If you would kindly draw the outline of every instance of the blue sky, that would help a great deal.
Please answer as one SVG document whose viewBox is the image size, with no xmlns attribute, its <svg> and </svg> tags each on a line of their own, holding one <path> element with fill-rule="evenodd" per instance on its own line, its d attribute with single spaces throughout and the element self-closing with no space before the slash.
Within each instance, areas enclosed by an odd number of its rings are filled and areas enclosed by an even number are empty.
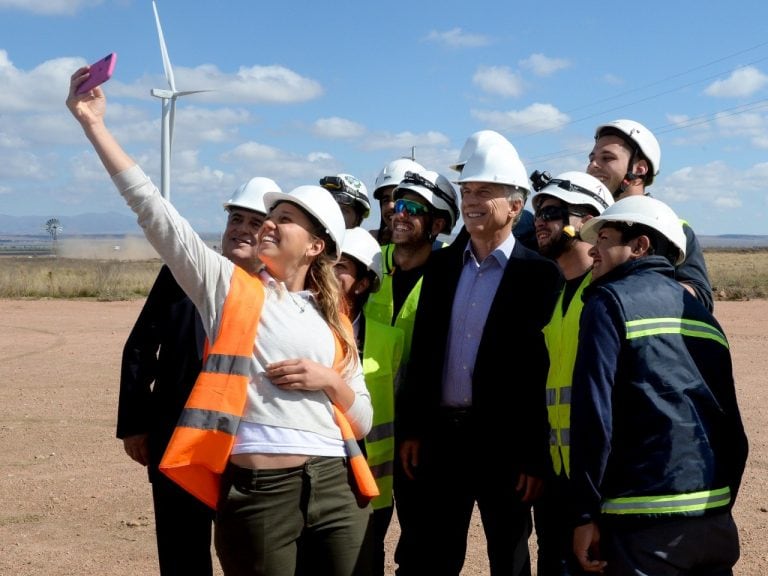
<svg viewBox="0 0 768 576">
<path fill-rule="evenodd" d="M 584 170 L 596 124 L 618 118 L 637 119 L 655 132 L 662 146 L 661 172 L 650 192 L 669 204 L 701 234 L 768 234 L 768 5 L 763 1 L 701 3 L 687 0 L 609 3 L 587 0 L 576 2 L 432 2 L 204 1 L 158 0 L 157 4 L 178 90 L 213 89 L 178 100 L 171 177 L 171 200 L 200 232 L 218 232 L 225 222 L 221 204 L 238 185 L 253 176 L 272 176 L 285 190 L 340 171 L 354 174 L 371 187 L 377 173 L 389 160 L 412 153 L 427 168 L 455 177 L 449 168 L 469 134 L 486 127 L 501 132 L 515 145 L 528 170 Z M 0 0 L 0 215 L 58 217 L 65 224 L 67 216 L 89 212 L 128 212 L 64 104 L 70 75 L 77 67 L 117 51 L 116 75 L 106 84 L 108 124 L 128 151 L 159 185 L 161 101 L 150 96 L 150 88 L 166 88 L 151 0 Z M 365 225 L 376 227 L 376 215 Z"/>
</svg>

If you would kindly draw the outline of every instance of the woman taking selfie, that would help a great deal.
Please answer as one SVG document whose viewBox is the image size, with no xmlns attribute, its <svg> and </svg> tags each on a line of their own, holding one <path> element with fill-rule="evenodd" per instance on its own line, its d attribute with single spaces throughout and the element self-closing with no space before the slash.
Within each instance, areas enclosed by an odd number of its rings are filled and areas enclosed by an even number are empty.
<svg viewBox="0 0 768 576">
<path fill-rule="evenodd" d="M 88 66 L 73 73 L 67 104 L 150 241 L 200 312 L 211 347 L 204 367 L 160 467 L 178 483 L 217 510 L 214 539 L 219 559 L 226 575 L 328 574 L 333 575 L 368 574 L 370 558 L 367 534 L 372 507 L 354 489 L 341 421 L 348 422 L 355 437 L 363 438 L 371 428 L 372 410 L 353 338 L 342 315 L 342 299 L 333 270 L 344 236 L 344 220 L 331 194 L 317 186 L 301 186 L 288 193 L 268 193 L 264 199 L 269 214 L 258 234 L 258 257 L 264 265 L 257 275 L 250 275 L 207 246 L 117 142 L 104 123 L 106 100 L 101 87 L 77 95 L 77 87 L 88 78 Z M 241 397 L 224 404 L 221 400 L 232 389 L 242 391 Z"/>
</svg>

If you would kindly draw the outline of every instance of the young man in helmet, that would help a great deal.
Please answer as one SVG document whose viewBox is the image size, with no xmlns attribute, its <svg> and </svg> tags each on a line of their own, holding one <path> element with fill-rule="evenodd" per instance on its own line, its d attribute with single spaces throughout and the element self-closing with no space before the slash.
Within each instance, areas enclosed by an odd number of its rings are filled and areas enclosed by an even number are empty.
<svg viewBox="0 0 768 576">
<path fill-rule="evenodd" d="M 201 369 L 205 334 L 200 317 L 194 305 L 177 283 L 168 267 L 163 265 L 123 349 L 117 424 L 117 437 L 122 439 L 126 453 L 139 464 L 147 466 L 152 488 L 160 575 L 165 576 L 184 574 L 207 576 L 213 573 L 210 551 L 213 511 L 160 472 L 158 466 L 192 387 Z M 256 177 L 241 185 L 223 205 L 228 214 L 226 227 L 221 239 L 222 253 L 239 266 L 255 273 L 259 263 L 256 253 L 256 235 L 266 216 L 263 195 L 270 191 L 280 191 L 279 186 L 270 178 Z"/>
<path fill-rule="evenodd" d="M 685 260 L 687 240 L 678 216 L 663 202 L 641 195 L 621 199 L 582 227 L 582 238 L 594 244 L 592 282 L 585 292 L 578 349 L 574 372 L 571 418 L 571 481 L 574 522 L 573 550 L 585 571 L 614 575 L 639 574 L 730 574 L 739 556 L 739 539 L 731 512 L 737 495 L 748 452 L 747 440 L 738 408 L 728 342 L 718 322 L 703 304 L 675 281 L 674 266 Z"/>
<path fill-rule="evenodd" d="M 512 234 L 529 192 L 528 175 L 513 146 L 509 142 L 476 149 L 464 166 L 460 177 L 461 211 L 468 237 L 460 234 L 451 246 L 432 253 L 424 274 L 421 300 L 417 312 L 410 358 L 404 377 L 398 414 L 405 439 L 399 451 L 403 467 L 422 494 L 418 528 L 420 553 L 413 573 L 459 575 L 465 559 L 469 523 L 476 503 L 482 518 L 492 575 L 528 576 L 531 572 L 528 540 L 531 530 L 530 503 L 539 495 L 542 481 L 549 467 L 548 426 L 544 397 L 548 357 L 541 330 L 549 319 L 563 279 L 555 263 L 524 247 Z M 510 358 L 520 358 L 526 365 L 523 371 L 510 370 Z"/>
<path fill-rule="evenodd" d="M 659 143 L 651 131 L 638 122 L 626 119 L 621 119 L 597 126 L 595 132 L 595 144 L 589 156 L 587 172 L 601 180 L 612 192 L 615 200 L 634 195 L 649 195 L 647 188 L 651 186 L 660 169 L 661 153 Z M 688 291 L 699 299 L 712 312 L 714 305 L 712 290 L 703 253 L 695 233 L 685 221 L 684 228 L 687 240 L 685 261 L 676 267 L 676 278 Z"/>
<path fill-rule="evenodd" d="M 422 165 L 409 158 L 398 158 L 386 164 L 376 177 L 373 198 L 379 202 L 380 214 L 380 220 L 379 229 L 370 232 L 382 246 L 386 245 L 391 243 L 391 218 L 394 213 L 394 204 L 393 191 L 403 178 L 406 172 L 420 172 L 426 169 Z"/>
<path fill-rule="evenodd" d="M 419 172 L 406 172 L 393 192 L 394 203 L 394 213 L 391 219 L 393 249 L 390 258 L 383 259 L 383 270 L 382 287 L 378 292 L 371 294 L 365 307 L 366 318 L 400 328 L 404 334 L 403 366 L 407 365 L 410 353 L 411 339 L 416 312 L 421 300 L 420 295 L 424 268 L 433 250 L 433 242 L 439 233 L 449 234 L 455 225 L 458 215 L 457 196 L 453 184 L 445 177 L 433 171 L 423 170 Z M 395 502 L 401 532 L 395 553 L 395 561 L 399 564 L 398 575 L 406 575 L 415 558 L 420 557 L 423 552 L 412 528 L 418 523 L 418 494 L 414 492 L 413 483 L 405 479 L 398 457 L 396 461 L 394 482 Z M 396 410 L 396 439 L 399 444 L 398 419 Z M 386 245 L 382 251 L 384 255 L 390 253 Z"/>
<path fill-rule="evenodd" d="M 332 176 L 326 176 L 320 179 L 320 185 L 330 192 L 340 207 L 344 216 L 346 228 L 349 229 L 360 226 L 370 211 L 370 203 L 366 186 L 357 178 L 349 174 L 342 174 Z"/>
<path fill-rule="evenodd" d="M 579 320 L 583 306 L 582 293 L 591 281 L 592 257 L 588 254 L 592 246 L 581 239 L 580 232 L 584 224 L 591 218 L 599 215 L 613 203 L 612 195 L 599 180 L 583 172 L 565 172 L 553 178 L 537 171 L 530 177 L 535 191 L 532 202 L 535 212 L 535 224 L 539 253 L 557 262 L 565 277 L 565 285 L 555 306 L 550 320 L 543 330 L 549 357 L 549 369 L 546 382 L 552 468 L 545 479 L 542 497 L 533 504 L 538 549 L 537 576 L 572 576 L 583 573 L 572 552 L 572 526 L 562 511 L 568 509 L 570 400 L 573 370 L 579 336 Z"/>
<path fill-rule="evenodd" d="M 380 246 L 367 230 L 360 227 L 347 230 L 342 245 L 342 254 L 334 269 L 349 309 L 348 316 L 352 321 L 366 383 L 373 407 L 373 428 L 361 444 L 381 495 L 372 500 L 373 514 L 372 527 L 373 575 L 383 576 L 385 569 L 385 539 L 394 511 L 393 480 L 395 457 L 394 419 L 394 404 L 395 390 L 401 364 L 404 335 L 400 328 L 366 317 L 363 310 L 369 296 L 379 290 L 382 278 Z"/>
</svg>

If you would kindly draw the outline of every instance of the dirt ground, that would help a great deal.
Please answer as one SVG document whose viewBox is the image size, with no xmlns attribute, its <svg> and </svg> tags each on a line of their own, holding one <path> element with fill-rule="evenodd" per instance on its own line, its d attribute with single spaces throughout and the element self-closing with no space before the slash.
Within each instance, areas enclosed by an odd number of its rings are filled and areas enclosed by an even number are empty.
<svg viewBox="0 0 768 576">
<path fill-rule="evenodd" d="M 0 575 L 139 576 L 157 574 L 150 489 L 144 469 L 129 459 L 114 436 L 119 361 L 122 345 L 142 305 L 142 301 L 104 303 L 54 300 L 32 301 L 0 300 L 0 537 Z M 742 539 L 742 557 L 734 572 L 740 576 L 768 575 L 768 392 L 765 385 L 768 372 L 768 338 L 764 327 L 768 317 L 768 301 L 716 302 L 716 313 L 730 339 L 741 407 L 750 440 L 750 458 L 735 513 Z M 478 520 L 473 523 L 464 575 L 487 574 L 482 532 Z M 397 524 L 391 528 L 390 549 L 397 536 Z"/>
</svg>

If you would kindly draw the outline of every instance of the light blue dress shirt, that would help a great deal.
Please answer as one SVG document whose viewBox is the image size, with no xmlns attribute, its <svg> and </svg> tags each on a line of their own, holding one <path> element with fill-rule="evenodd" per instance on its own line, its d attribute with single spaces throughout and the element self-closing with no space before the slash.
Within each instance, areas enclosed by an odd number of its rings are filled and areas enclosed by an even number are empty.
<svg viewBox="0 0 768 576">
<path fill-rule="evenodd" d="M 442 387 L 442 406 L 461 408 L 472 407 L 472 376 L 479 346 L 489 311 L 515 243 L 515 236 L 511 233 L 508 238 L 481 262 L 476 259 L 469 240 L 463 254 L 463 265 L 453 302 L 451 321 L 448 337 L 448 347 L 444 365 Z"/>
</svg>

